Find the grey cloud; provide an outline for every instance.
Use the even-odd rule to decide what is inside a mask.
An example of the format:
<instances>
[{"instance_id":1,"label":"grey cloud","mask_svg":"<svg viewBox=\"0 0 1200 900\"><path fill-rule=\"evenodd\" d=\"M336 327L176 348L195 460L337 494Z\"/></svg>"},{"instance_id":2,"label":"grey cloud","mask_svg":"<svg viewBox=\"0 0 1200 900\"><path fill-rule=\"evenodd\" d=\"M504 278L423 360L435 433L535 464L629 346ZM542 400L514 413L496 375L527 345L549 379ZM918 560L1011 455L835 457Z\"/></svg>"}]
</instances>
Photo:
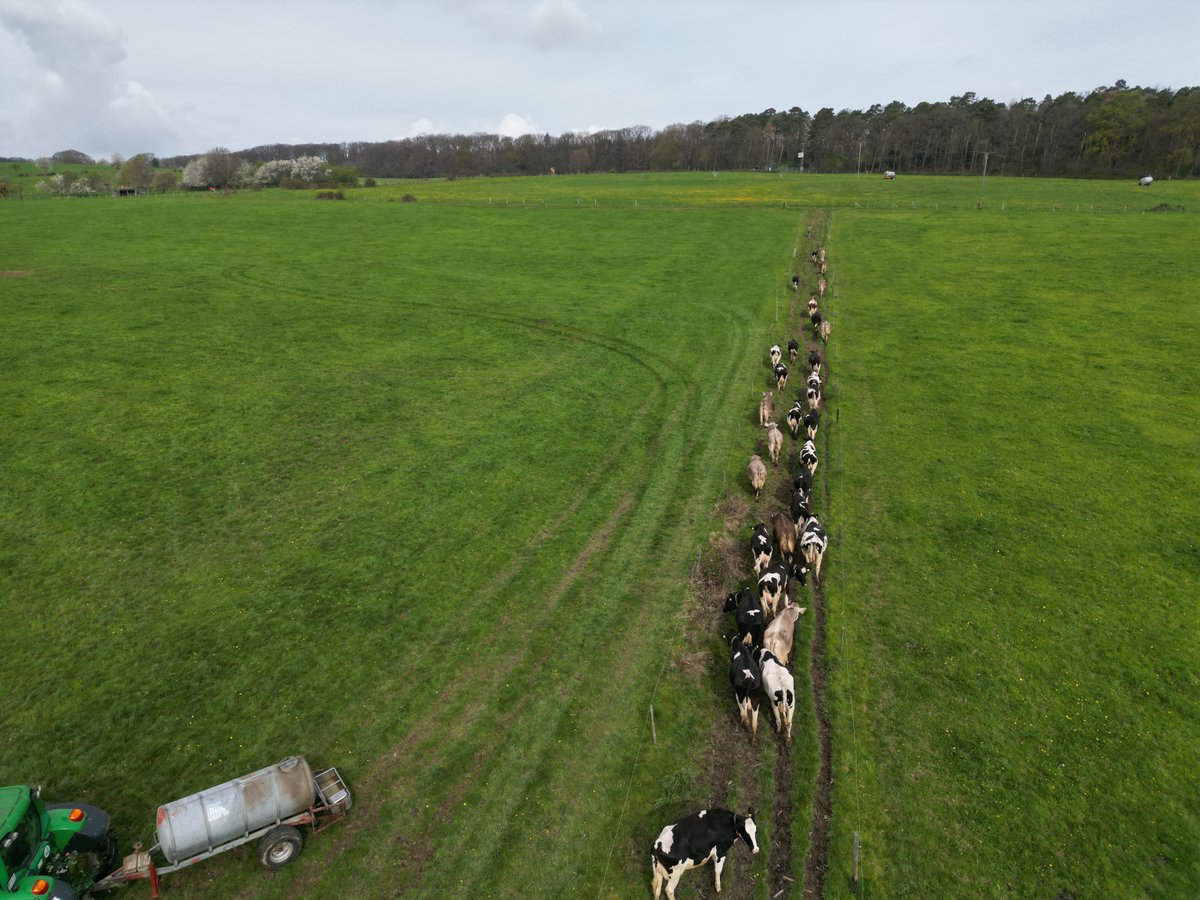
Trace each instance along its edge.
<instances>
[{"instance_id":1,"label":"grey cloud","mask_svg":"<svg viewBox=\"0 0 1200 900\"><path fill-rule=\"evenodd\" d=\"M539 49L551 49L564 46L589 43L603 34L603 26L589 15L577 0L539 0L528 13L527 20L529 25L528 38Z\"/></svg>"},{"instance_id":2,"label":"grey cloud","mask_svg":"<svg viewBox=\"0 0 1200 900\"><path fill-rule=\"evenodd\" d=\"M20 100L0 111L1 154L49 153L70 147L95 155L150 150L175 130L150 93L139 84L123 78L122 65L126 57L123 37L119 29L85 0L55 0L49 3L32 0L8 0L0 5L0 31L18 57L10 63L17 71Z\"/></svg>"}]
</instances>

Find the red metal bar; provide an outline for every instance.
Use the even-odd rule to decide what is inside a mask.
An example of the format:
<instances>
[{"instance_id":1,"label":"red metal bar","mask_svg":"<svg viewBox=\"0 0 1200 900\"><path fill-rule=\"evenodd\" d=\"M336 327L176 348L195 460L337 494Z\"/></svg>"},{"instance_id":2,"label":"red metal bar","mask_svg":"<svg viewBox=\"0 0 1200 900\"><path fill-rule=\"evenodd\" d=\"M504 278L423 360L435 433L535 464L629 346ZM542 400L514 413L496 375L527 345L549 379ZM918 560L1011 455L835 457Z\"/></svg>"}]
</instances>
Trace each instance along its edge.
<instances>
[{"instance_id":1,"label":"red metal bar","mask_svg":"<svg viewBox=\"0 0 1200 900\"><path fill-rule=\"evenodd\" d=\"M152 894L151 893L152 900L158 900L162 897L156 867L151 859L149 867L149 878L150 878Z\"/></svg>"}]
</instances>

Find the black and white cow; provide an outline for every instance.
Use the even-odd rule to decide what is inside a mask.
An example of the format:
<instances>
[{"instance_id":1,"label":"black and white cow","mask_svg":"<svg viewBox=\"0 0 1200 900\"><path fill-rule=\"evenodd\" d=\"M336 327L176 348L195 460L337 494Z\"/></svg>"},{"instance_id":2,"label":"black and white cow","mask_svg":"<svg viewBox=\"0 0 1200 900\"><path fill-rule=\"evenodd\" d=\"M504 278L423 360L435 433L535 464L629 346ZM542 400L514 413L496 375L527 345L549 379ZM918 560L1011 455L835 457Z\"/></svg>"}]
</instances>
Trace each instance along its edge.
<instances>
[{"instance_id":1,"label":"black and white cow","mask_svg":"<svg viewBox=\"0 0 1200 900\"><path fill-rule=\"evenodd\" d=\"M778 344L770 346L769 355L771 361L771 365L774 366L778 365L781 359L782 353L781 349Z\"/></svg>"},{"instance_id":2,"label":"black and white cow","mask_svg":"<svg viewBox=\"0 0 1200 900\"><path fill-rule=\"evenodd\" d=\"M759 664L763 685L763 689L772 707L775 730L786 735L785 742L790 747L792 739L792 729L795 700L794 678L790 672L772 652L762 647L754 647L751 652L754 659Z\"/></svg>"},{"instance_id":3,"label":"black and white cow","mask_svg":"<svg viewBox=\"0 0 1200 900\"><path fill-rule=\"evenodd\" d=\"M804 415L803 422L808 438L815 441L815 439L820 420L820 411L813 409Z\"/></svg>"},{"instance_id":4,"label":"black and white cow","mask_svg":"<svg viewBox=\"0 0 1200 900\"><path fill-rule=\"evenodd\" d=\"M805 523L811 515L811 499L809 493L800 488L793 492L790 504L790 512L796 536L798 538Z\"/></svg>"},{"instance_id":5,"label":"black and white cow","mask_svg":"<svg viewBox=\"0 0 1200 900\"><path fill-rule=\"evenodd\" d=\"M804 420L805 415L801 404L798 399L787 415L787 422L792 435L794 439L798 439L799 430Z\"/></svg>"},{"instance_id":6,"label":"black and white cow","mask_svg":"<svg viewBox=\"0 0 1200 900\"><path fill-rule=\"evenodd\" d=\"M813 473L805 467L803 465L796 473L793 480L793 490L803 490L806 496L811 496L813 481Z\"/></svg>"},{"instance_id":7,"label":"black and white cow","mask_svg":"<svg viewBox=\"0 0 1200 900\"><path fill-rule=\"evenodd\" d=\"M743 816L724 809L703 809L664 828L652 845L652 890L655 900L660 897L665 882L667 900L675 900L674 891L683 873L711 862L714 866L716 893L721 892L721 874L730 848L741 838L753 854L760 852L756 837L755 809L751 809Z\"/></svg>"},{"instance_id":8,"label":"black and white cow","mask_svg":"<svg viewBox=\"0 0 1200 900\"><path fill-rule=\"evenodd\" d=\"M765 619L761 605L753 590L747 588L729 593L722 609L727 613L734 612L736 629L736 640L753 645L760 645L763 640L765 628Z\"/></svg>"},{"instance_id":9,"label":"black and white cow","mask_svg":"<svg viewBox=\"0 0 1200 900\"><path fill-rule=\"evenodd\" d=\"M805 442L801 450L801 465L807 468L810 474L815 473L815 469L818 464L818 460L816 448L814 441L810 439Z\"/></svg>"},{"instance_id":10,"label":"black and white cow","mask_svg":"<svg viewBox=\"0 0 1200 900\"><path fill-rule=\"evenodd\" d=\"M805 567L793 566L781 561L771 564L760 576L758 582L759 599L763 610L764 619L768 620L773 618L786 596L789 577L797 577L803 585L805 578Z\"/></svg>"},{"instance_id":11,"label":"black and white cow","mask_svg":"<svg viewBox=\"0 0 1200 900\"><path fill-rule=\"evenodd\" d=\"M796 362L799 350L799 343L794 339L790 339L787 346L789 354L789 363L794 366Z\"/></svg>"},{"instance_id":12,"label":"black and white cow","mask_svg":"<svg viewBox=\"0 0 1200 900\"><path fill-rule=\"evenodd\" d=\"M751 649L735 636L731 639L730 668L730 681L737 704L741 725L751 731L751 745L756 745L756 737L758 713L758 692L762 687L761 673L751 654Z\"/></svg>"},{"instance_id":13,"label":"black and white cow","mask_svg":"<svg viewBox=\"0 0 1200 900\"><path fill-rule=\"evenodd\" d=\"M777 382L778 389L782 391L786 385L788 377L788 369L784 364L779 363L774 366L774 375Z\"/></svg>"},{"instance_id":14,"label":"black and white cow","mask_svg":"<svg viewBox=\"0 0 1200 900\"><path fill-rule=\"evenodd\" d=\"M806 399L810 410L818 410L821 402L821 395L820 388L806 387Z\"/></svg>"},{"instance_id":15,"label":"black and white cow","mask_svg":"<svg viewBox=\"0 0 1200 900\"><path fill-rule=\"evenodd\" d=\"M750 540L750 551L753 569L756 575L760 573L770 564L775 549L770 532L766 525L760 521L754 528Z\"/></svg>"},{"instance_id":16,"label":"black and white cow","mask_svg":"<svg viewBox=\"0 0 1200 900\"><path fill-rule=\"evenodd\" d=\"M807 378L806 386L816 388L819 392L822 386L822 381L819 372L811 372Z\"/></svg>"},{"instance_id":17,"label":"black and white cow","mask_svg":"<svg viewBox=\"0 0 1200 900\"><path fill-rule=\"evenodd\" d=\"M800 550L809 568L813 571L814 583L819 582L819 572L824 552L827 548L828 541L826 533L818 518L814 515L806 521L800 534Z\"/></svg>"},{"instance_id":18,"label":"black and white cow","mask_svg":"<svg viewBox=\"0 0 1200 900\"><path fill-rule=\"evenodd\" d=\"M808 360L811 371L819 374L821 363L821 359L819 351L815 348L809 351Z\"/></svg>"}]
</instances>

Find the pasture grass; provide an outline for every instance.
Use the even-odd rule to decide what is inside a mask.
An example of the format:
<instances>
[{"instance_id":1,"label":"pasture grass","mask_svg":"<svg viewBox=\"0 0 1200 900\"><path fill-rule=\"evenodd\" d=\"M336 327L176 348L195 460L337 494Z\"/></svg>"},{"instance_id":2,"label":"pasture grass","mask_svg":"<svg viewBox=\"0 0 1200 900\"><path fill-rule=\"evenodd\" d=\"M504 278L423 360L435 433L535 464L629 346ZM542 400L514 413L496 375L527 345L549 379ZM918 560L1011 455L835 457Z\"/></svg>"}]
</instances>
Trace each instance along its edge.
<instances>
[{"instance_id":1,"label":"pasture grass","mask_svg":"<svg viewBox=\"0 0 1200 900\"><path fill-rule=\"evenodd\" d=\"M381 186L347 192L348 199L396 201L408 194L418 202L532 208L543 206L587 207L628 206L696 209L729 206L766 207L857 208L882 212L923 210L936 212L976 210L982 187L984 209L987 213L1042 211L1064 215L1106 213L1137 215L1164 203L1182 210L1167 215L1194 216L1200 212L1200 194L1195 181L1159 181L1144 189L1131 180L1109 181L1073 179L973 177L905 176L887 182L877 175L837 175L720 171L715 178L710 172L603 175L566 175L515 178L497 177L482 178L390 180Z\"/></svg>"},{"instance_id":2,"label":"pasture grass","mask_svg":"<svg viewBox=\"0 0 1200 900\"><path fill-rule=\"evenodd\" d=\"M724 507L747 500L745 460L763 441L755 414L768 344L789 337L787 279L813 207L837 208L831 224L830 471L828 584L836 791L829 896L849 894L851 833L863 835L863 895L1186 896L1198 885L1195 801L1195 506L1196 184L988 179L985 209L976 211L978 179L699 174L417 181L349 192L345 203L313 203L311 191L0 202L0 273L0 367L0 592L21 639L6 641L15 678L1 700L0 782L42 781L50 798L87 799L111 810L125 839L151 842L155 806L297 752L344 769L358 802L348 821L313 840L294 867L265 875L245 850L171 876L170 891L184 896L323 897L353 887L366 895L631 896L647 889L649 841L667 821L707 803L742 809L773 794L776 748L760 720L762 747L719 776L711 748L736 728L712 598L696 589L697 552L733 534ZM810 619L797 628L792 870L802 871L816 761L807 667ZM736 850L725 873L730 896L768 897L764 860ZM687 877L683 890L708 896L711 871ZM1187 211L1143 216L1134 204L1162 201ZM658 746L647 735L649 702L657 708Z\"/></svg>"},{"instance_id":3,"label":"pasture grass","mask_svg":"<svg viewBox=\"0 0 1200 900\"><path fill-rule=\"evenodd\" d=\"M1196 229L1186 218L1144 216L1062 217L915 213L883 216L843 210L835 215L830 250L839 267L835 361L841 388L835 504L841 512L831 594L838 780L829 896L1183 897L1200 893L1197 751L1200 746L1200 615L1197 610L1200 379L1194 362L1200 339ZM851 850L854 831L862 834L863 883L852 891Z\"/></svg>"},{"instance_id":4,"label":"pasture grass","mask_svg":"<svg viewBox=\"0 0 1200 900\"><path fill-rule=\"evenodd\" d=\"M704 679L660 674L687 640L688 575L722 482L763 324L798 222L796 214L723 209L695 217L671 212L470 210L403 204L315 204L274 192L233 197L191 196L5 204L0 226L4 258L3 313L0 576L9 622L22 622L20 639L7 642L13 678L5 695L0 781L43 781L48 797L89 799L111 810L123 838L151 843L155 806L298 752L342 768L358 799L353 815L279 875L264 875L244 850L170 877L178 896L323 896L353 884L362 895L462 893L515 896L600 892L620 897L645 888L647 846L659 827L695 802L681 791L654 810L664 779L694 777L696 748L728 698ZM658 746L647 745L646 712L652 698L659 706Z\"/></svg>"}]
</instances>

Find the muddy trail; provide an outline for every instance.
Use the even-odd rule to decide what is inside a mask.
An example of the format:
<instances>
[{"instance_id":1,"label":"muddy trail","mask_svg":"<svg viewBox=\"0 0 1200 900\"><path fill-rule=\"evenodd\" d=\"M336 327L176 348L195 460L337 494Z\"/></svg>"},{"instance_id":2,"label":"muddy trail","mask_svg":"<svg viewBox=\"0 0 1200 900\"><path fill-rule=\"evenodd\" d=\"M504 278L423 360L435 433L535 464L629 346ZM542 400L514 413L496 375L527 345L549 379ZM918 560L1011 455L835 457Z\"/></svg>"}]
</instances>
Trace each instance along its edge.
<instances>
[{"instance_id":1,"label":"muddy trail","mask_svg":"<svg viewBox=\"0 0 1200 900\"><path fill-rule=\"evenodd\" d=\"M812 813L808 850L804 864L803 895L806 899L824 897L824 883L828 867L830 831L832 808L832 764L831 731L827 698L826 615L827 611L824 585L812 579L812 634L810 660L811 690L818 748L818 769L812 804ZM831 497L829 476L832 466L830 434L836 424L837 415L831 413L823 395L821 406L822 421L817 438L820 456L824 463L819 481L821 492L820 514L829 534L835 533L830 512ZM823 391L826 396L833 377L826 350L814 336L807 343L821 351ZM819 230L817 241L822 246L828 246L828 213L818 216L811 227ZM822 313L828 314L832 305L833 291L820 301ZM836 279L831 274L828 280L836 285ZM819 508L814 496L814 512Z\"/></svg>"},{"instance_id":2,"label":"muddy trail","mask_svg":"<svg viewBox=\"0 0 1200 900\"><path fill-rule=\"evenodd\" d=\"M800 637L807 614L797 624L796 652L789 667L809 666L818 759L807 858L796 859L792 839L795 818L810 816L810 809L794 807L796 758L807 739L797 732L791 749L773 729L769 704L761 702L756 748L751 746L749 734L740 726L731 695L724 712L711 726L699 779L705 805L739 810L755 806L766 866L735 845L726 862L720 898L752 898L765 878L769 898L822 897L827 861L832 794L830 728L826 700L825 634L825 600L823 587L810 579L812 601L806 600L807 588L788 585L791 602L810 607L811 648L806 659ZM785 417L793 398L804 399L808 352L815 348L822 354L822 381L828 385L829 371L822 342L814 338L807 307L808 296L816 296L818 274L805 255L825 237L827 217L816 213L799 244L801 251L793 268L802 276L798 291L789 289L782 347L794 336L801 348L795 365L789 364L789 381L784 391L776 390L775 417L786 433L778 468L770 463L764 430L746 454L758 453L768 465L768 482L762 495L757 501L744 485L729 489L713 512L725 525L707 548L694 574L694 594L702 599L690 631L693 636L710 634L714 620L727 632L732 618L721 610L727 594L751 582L746 540L755 522L769 522L772 512L788 510L804 433L797 442L787 433ZM829 433L834 419L823 403L817 439L821 461L813 493L813 510L824 521L829 520ZM698 668L712 663L711 645L694 636L688 662ZM689 891L700 897L716 897L710 870L704 876L689 880ZM730 694L725 668L709 677L717 690ZM764 347L763 391L772 387ZM831 305L829 292L821 302L822 313ZM746 414L757 421L757 409Z\"/></svg>"}]
</instances>

